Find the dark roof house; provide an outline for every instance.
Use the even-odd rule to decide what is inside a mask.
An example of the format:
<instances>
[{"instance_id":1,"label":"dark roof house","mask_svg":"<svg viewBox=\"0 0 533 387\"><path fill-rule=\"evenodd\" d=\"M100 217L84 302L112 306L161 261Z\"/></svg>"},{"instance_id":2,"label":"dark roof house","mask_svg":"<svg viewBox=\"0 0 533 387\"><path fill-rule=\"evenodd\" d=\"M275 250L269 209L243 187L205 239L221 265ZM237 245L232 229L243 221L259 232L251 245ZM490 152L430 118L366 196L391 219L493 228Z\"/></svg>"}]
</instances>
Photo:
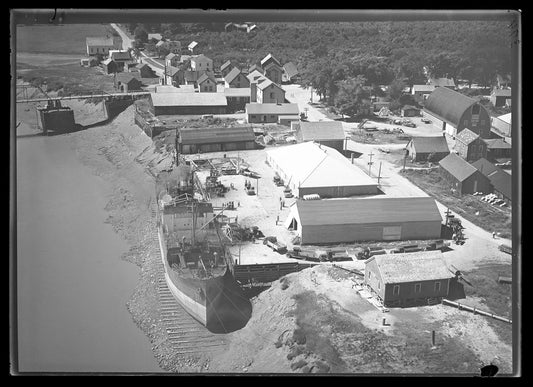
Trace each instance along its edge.
<instances>
[{"instance_id":1,"label":"dark roof house","mask_svg":"<svg viewBox=\"0 0 533 387\"><path fill-rule=\"evenodd\" d=\"M475 192L482 192L486 193L491 192L490 181L483 175L472 165L454 153L451 153L440 161L441 172L445 178L452 186L452 188L461 194L471 194Z\"/></svg>"}]
</instances>

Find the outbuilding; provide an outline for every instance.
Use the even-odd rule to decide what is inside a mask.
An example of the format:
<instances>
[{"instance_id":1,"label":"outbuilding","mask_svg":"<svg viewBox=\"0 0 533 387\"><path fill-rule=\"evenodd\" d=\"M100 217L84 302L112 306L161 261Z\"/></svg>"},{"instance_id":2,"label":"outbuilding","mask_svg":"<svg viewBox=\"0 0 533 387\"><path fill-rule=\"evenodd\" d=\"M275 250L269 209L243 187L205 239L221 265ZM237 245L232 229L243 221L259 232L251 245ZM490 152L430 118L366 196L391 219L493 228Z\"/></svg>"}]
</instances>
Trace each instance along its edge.
<instances>
[{"instance_id":1,"label":"outbuilding","mask_svg":"<svg viewBox=\"0 0 533 387\"><path fill-rule=\"evenodd\" d=\"M512 113L507 114L492 118L492 122L491 131L498 136L503 138L510 143L512 127Z\"/></svg>"},{"instance_id":2,"label":"outbuilding","mask_svg":"<svg viewBox=\"0 0 533 387\"><path fill-rule=\"evenodd\" d=\"M417 108L411 105L406 105L401 108L401 116L404 117L412 117L419 116L420 114L420 109Z\"/></svg>"},{"instance_id":3,"label":"outbuilding","mask_svg":"<svg viewBox=\"0 0 533 387\"><path fill-rule=\"evenodd\" d=\"M321 244L350 243L366 241L401 240L416 240L440 238L442 218L434 199L430 197L406 197L402 198L394 197L371 197L367 198L350 198L311 200L297 200L292 206L288 217L283 225L295 231L300 238L300 244Z\"/></svg>"},{"instance_id":4,"label":"outbuilding","mask_svg":"<svg viewBox=\"0 0 533 387\"><path fill-rule=\"evenodd\" d=\"M421 102L426 100L429 95L434 91L436 87L433 85L413 85L412 88L411 92L417 102Z\"/></svg>"},{"instance_id":5,"label":"outbuilding","mask_svg":"<svg viewBox=\"0 0 533 387\"><path fill-rule=\"evenodd\" d=\"M501 160L511 159L512 155L512 146L508 143L502 139L498 138L491 139L483 139L483 141L486 145L486 158L493 162L498 162Z\"/></svg>"},{"instance_id":6,"label":"outbuilding","mask_svg":"<svg viewBox=\"0 0 533 387\"><path fill-rule=\"evenodd\" d=\"M136 73L119 73L115 75L114 84L115 88L121 92L126 93L132 91L141 91L142 81L135 76L140 74Z\"/></svg>"},{"instance_id":7,"label":"outbuilding","mask_svg":"<svg viewBox=\"0 0 533 387\"><path fill-rule=\"evenodd\" d=\"M251 127L245 126L243 127L193 128L185 128L177 129L176 140L176 148L179 154L193 154L198 153L243 150L255 149L255 134Z\"/></svg>"},{"instance_id":8,"label":"outbuilding","mask_svg":"<svg viewBox=\"0 0 533 387\"><path fill-rule=\"evenodd\" d=\"M377 183L358 167L354 165L345 157L335 149L311 141L299 144L291 145L268 150L266 159L271 168L284 180L286 186L290 188L294 196L299 197L310 194L318 194L322 197L345 197L357 195L379 194Z\"/></svg>"},{"instance_id":9,"label":"outbuilding","mask_svg":"<svg viewBox=\"0 0 533 387\"><path fill-rule=\"evenodd\" d=\"M302 121L297 126L299 127L296 132L296 137L299 142L313 141L334 149L342 153L344 149L346 138L342 122L334 121L306 122Z\"/></svg>"},{"instance_id":10,"label":"outbuilding","mask_svg":"<svg viewBox=\"0 0 533 387\"><path fill-rule=\"evenodd\" d=\"M286 82L294 82L298 80L299 78L299 73L296 66L293 62L289 62L283 65L283 81Z\"/></svg>"},{"instance_id":11,"label":"outbuilding","mask_svg":"<svg viewBox=\"0 0 533 387\"><path fill-rule=\"evenodd\" d=\"M245 105L246 116L248 123L275 123L279 122L279 117L284 115L297 116L299 115L298 105L294 103L250 103Z\"/></svg>"},{"instance_id":12,"label":"outbuilding","mask_svg":"<svg viewBox=\"0 0 533 387\"><path fill-rule=\"evenodd\" d=\"M250 82L248 79L238 68L235 67L224 76L225 88L247 88L250 86Z\"/></svg>"},{"instance_id":13,"label":"outbuilding","mask_svg":"<svg viewBox=\"0 0 533 387\"><path fill-rule=\"evenodd\" d=\"M445 136L435 136L433 137L412 137L406 147L407 154L411 159L413 161L428 161L437 162L447 156L450 152Z\"/></svg>"},{"instance_id":14,"label":"outbuilding","mask_svg":"<svg viewBox=\"0 0 533 387\"><path fill-rule=\"evenodd\" d=\"M451 188L461 194L471 194L475 192L491 193L491 184L488 178L479 172L476 168L459 156L454 153L451 153L439 162L440 170L441 174L445 180L447 180L451 186Z\"/></svg>"},{"instance_id":15,"label":"outbuilding","mask_svg":"<svg viewBox=\"0 0 533 387\"><path fill-rule=\"evenodd\" d=\"M110 58L107 59L101 62L101 66L104 71L104 73L109 74L115 73L119 71L119 69L117 63L115 62Z\"/></svg>"},{"instance_id":16,"label":"outbuilding","mask_svg":"<svg viewBox=\"0 0 533 387\"><path fill-rule=\"evenodd\" d=\"M453 277L452 272L445 264L442 252L438 251L376 255L365 261L365 274L364 283L371 292L377 296L385 307L396 307L418 305L425 305L438 303L449 294L451 281Z\"/></svg>"},{"instance_id":17,"label":"outbuilding","mask_svg":"<svg viewBox=\"0 0 533 387\"><path fill-rule=\"evenodd\" d=\"M511 89L504 89L496 88L491 92L490 99L490 100L494 107L511 106L511 99L512 95L511 93Z\"/></svg>"},{"instance_id":18,"label":"outbuilding","mask_svg":"<svg viewBox=\"0 0 533 387\"><path fill-rule=\"evenodd\" d=\"M250 88L224 88L224 93L226 97L228 105L228 112L233 112L245 109L246 104L250 103L251 92Z\"/></svg>"},{"instance_id":19,"label":"outbuilding","mask_svg":"<svg viewBox=\"0 0 533 387\"><path fill-rule=\"evenodd\" d=\"M228 60L220 66L220 72L223 78L224 77L233 69L233 66L230 60Z\"/></svg>"},{"instance_id":20,"label":"outbuilding","mask_svg":"<svg viewBox=\"0 0 533 387\"><path fill-rule=\"evenodd\" d=\"M484 106L478 101L446 87L438 87L430 94L425 103L424 111L432 120L434 125L436 125L449 135L454 137L467 127L482 138L490 138L490 130L491 124L490 119L490 115Z\"/></svg>"},{"instance_id":21,"label":"outbuilding","mask_svg":"<svg viewBox=\"0 0 533 387\"><path fill-rule=\"evenodd\" d=\"M227 99L223 93L193 93L185 92L183 93L151 93L151 97L155 115L192 115L215 114L225 114L227 110Z\"/></svg>"},{"instance_id":22,"label":"outbuilding","mask_svg":"<svg viewBox=\"0 0 533 387\"><path fill-rule=\"evenodd\" d=\"M497 166L493 164L485 158L482 158L471 164L485 176L489 179L492 186L493 192L497 194L499 198L503 199L508 204L510 204L512 200L512 176Z\"/></svg>"}]
</instances>

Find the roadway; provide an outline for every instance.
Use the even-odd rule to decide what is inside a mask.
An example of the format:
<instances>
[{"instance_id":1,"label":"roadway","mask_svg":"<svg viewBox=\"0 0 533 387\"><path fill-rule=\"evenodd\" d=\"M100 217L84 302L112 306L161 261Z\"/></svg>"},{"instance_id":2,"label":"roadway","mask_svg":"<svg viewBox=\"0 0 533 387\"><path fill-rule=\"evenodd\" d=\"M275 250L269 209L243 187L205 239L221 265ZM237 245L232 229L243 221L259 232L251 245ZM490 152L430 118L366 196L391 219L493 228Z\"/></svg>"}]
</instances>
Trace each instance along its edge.
<instances>
[{"instance_id":1,"label":"roadway","mask_svg":"<svg viewBox=\"0 0 533 387\"><path fill-rule=\"evenodd\" d=\"M152 68L153 71L160 77L162 77L164 72L164 66L159 63L146 55L143 51L139 51L141 56L141 63L145 63ZM119 34L122 40L122 49L127 50L133 47L133 39L129 38L128 36L121 27L114 23L111 23L112 28Z\"/></svg>"}]
</instances>

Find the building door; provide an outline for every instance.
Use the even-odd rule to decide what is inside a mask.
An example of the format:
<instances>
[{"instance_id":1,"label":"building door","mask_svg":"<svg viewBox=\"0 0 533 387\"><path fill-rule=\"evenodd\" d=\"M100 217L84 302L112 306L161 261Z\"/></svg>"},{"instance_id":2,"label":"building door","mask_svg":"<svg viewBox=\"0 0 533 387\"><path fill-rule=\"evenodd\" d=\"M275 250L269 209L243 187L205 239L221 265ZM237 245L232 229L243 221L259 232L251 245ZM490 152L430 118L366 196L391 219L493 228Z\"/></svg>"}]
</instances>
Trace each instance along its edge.
<instances>
[{"instance_id":1,"label":"building door","mask_svg":"<svg viewBox=\"0 0 533 387\"><path fill-rule=\"evenodd\" d=\"M477 192L478 182L477 180L474 181L473 192Z\"/></svg>"},{"instance_id":2,"label":"building door","mask_svg":"<svg viewBox=\"0 0 533 387\"><path fill-rule=\"evenodd\" d=\"M400 240L401 238L401 226L392 226L388 227L383 227L383 240Z\"/></svg>"}]
</instances>

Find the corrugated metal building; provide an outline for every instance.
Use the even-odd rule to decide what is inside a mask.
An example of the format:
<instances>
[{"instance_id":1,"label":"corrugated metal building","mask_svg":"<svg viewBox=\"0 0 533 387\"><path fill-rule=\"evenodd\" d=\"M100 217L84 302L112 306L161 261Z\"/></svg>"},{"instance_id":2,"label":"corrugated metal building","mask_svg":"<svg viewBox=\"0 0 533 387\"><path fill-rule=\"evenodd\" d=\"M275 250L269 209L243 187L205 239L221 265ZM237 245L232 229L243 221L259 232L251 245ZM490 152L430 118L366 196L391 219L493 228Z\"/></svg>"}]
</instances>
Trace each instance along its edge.
<instances>
[{"instance_id":1,"label":"corrugated metal building","mask_svg":"<svg viewBox=\"0 0 533 387\"><path fill-rule=\"evenodd\" d=\"M427 304L429 298L437 302L449 295L450 283L453 276L443 260L442 252L438 251L412 253L377 255L365 261L365 284L380 300L387 307L415 305L423 303Z\"/></svg>"},{"instance_id":2,"label":"corrugated metal building","mask_svg":"<svg viewBox=\"0 0 533 387\"><path fill-rule=\"evenodd\" d=\"M227 110L227 99L223 93L183 93L172 92L168 93L150 93L155 115L191 115L214 114L225 114Z\"/></svg>"},{"instance_id":3,"label":"corrugated metal building","mask_svg":"<svg viewBox=\"0 0 533 387\"><path fill-rule=\"evenodd\" d=\"M300 144L285 146L266 151L267 161L273 170L283 179L285 183L293 192L293 196L300 197L310 194L318 194L322 197L343 197L359 195L379 194L377 183L358 167L354 165L345 157L334 149L312 142L306 142Z\"/></svg>"},{"instance_id":4,"label":"corrugated metal building","mask_svg":"<svg viewBox=\"0 0 533 387\"><path fill-rule=\"evenodd\" d=\"M450 152L446 139L442 136L438 136L434 137L413 137L406 146L407 153L413 161L426 161L430 155L434 154L432 161L437 162L447 156Z\"/></svg>"},{"instance_id":5,"label":"corrugated metal building","mask_svg":"<svg viewBox=\"0 0 533 387\"><path fill-rule=\"evenodd\" d=\"M352 198L317 200L297 200L291 207L291 211L284 225L297 231L302 244L315 244L350 243L362 241L399 240L412 240L440 238L442 219L434 199L430 197L421 197L391 198Z\"/></svg>"},{"instance_id":6,"label":"corrugated metal building","mask_svg":"<svg viewBox=\"0 0 533 387\"><path fill-rule=\"evenodd\" d=\"M489 179L478 171L477 169L462 158L453 153L451 153L439 162L441 174L450 184L455 190L461 194L470 194L477 192L490 193L492 189Z\"/></svg>"},{"instance_id":7,"label":"corrugated metal building","mask_svg":"<svg viewBox=\"0 0 533 387\"><path fill-rule=\"evenodd\" d=\"M453 137L460 133L463 129L468 128L483 138L490 138L490 134L491 122L489 113L478 101L446 87L437 87L429 96L425 103L424 112L434 121L433 124L438 126L449 135Z\"/></svg>"},{"instance_id":8,"label":"corrugated metal building","mask_svg":"<svg viewBox=\"0 0 533 387\"><path fill-rule=\"evenodd\" d=\"M176 148L179 154L191 154L198 153L240 150L255 149L255 135L251 127L216 127L214 128L185 128L177 129L176 138Z\"/></svg>"}]
</instances>

